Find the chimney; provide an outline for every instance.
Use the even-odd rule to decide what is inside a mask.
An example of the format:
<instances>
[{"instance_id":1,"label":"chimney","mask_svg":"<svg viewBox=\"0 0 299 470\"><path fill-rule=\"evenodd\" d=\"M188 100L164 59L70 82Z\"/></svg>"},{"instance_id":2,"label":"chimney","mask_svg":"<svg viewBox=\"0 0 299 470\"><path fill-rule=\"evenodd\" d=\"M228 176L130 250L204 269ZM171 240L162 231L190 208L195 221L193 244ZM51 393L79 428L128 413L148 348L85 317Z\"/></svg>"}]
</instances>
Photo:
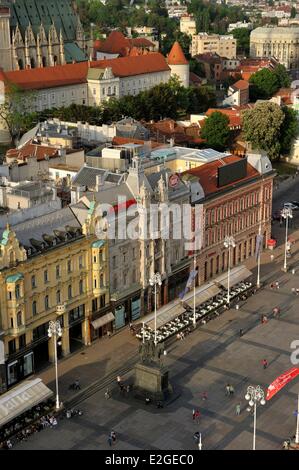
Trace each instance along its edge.
<instances>
[{"instance_id":1,"label":"chimney","mask_svg":"<svg viewBox=\"0 0 299 470\"><path fill-rule=\"evenodd\" d=\"M103 173L104 174L100 174L96 175L96 184L95 189L97 192L102 190L101 189L103 188L105 180L105 174Z\"/></svg>"}]
</instances>

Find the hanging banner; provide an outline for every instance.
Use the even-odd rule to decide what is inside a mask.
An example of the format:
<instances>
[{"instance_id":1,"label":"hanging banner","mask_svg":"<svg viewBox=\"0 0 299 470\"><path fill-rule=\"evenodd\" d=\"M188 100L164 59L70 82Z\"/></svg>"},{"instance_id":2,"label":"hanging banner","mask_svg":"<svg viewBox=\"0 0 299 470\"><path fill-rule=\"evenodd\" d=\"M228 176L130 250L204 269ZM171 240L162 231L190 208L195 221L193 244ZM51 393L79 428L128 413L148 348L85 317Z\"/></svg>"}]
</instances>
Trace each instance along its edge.
<instances>
[{"instance_id":1,"label":"hanging banner","mask_svg":"<svg viewBox=\"0 0 299 470\"><path fill-rule=\"evenodd\" d=\"M256 261L260 255L262 251L263 241L263 235L258 234L256 237L256 250L255 255Z\"/></svg>"},{"instance_id":2,"label":"hanging banner","mask_svg":"<svg viewBox=\"0 0 299 470\"><path fill-rule=\"evenodd\" d=\"M283 373L270 384L267 390L267 393L266 400L270 400L277 393L286 385L296 377L299 375L299 368L294 367Z\"/></svg>"}]
</instances>

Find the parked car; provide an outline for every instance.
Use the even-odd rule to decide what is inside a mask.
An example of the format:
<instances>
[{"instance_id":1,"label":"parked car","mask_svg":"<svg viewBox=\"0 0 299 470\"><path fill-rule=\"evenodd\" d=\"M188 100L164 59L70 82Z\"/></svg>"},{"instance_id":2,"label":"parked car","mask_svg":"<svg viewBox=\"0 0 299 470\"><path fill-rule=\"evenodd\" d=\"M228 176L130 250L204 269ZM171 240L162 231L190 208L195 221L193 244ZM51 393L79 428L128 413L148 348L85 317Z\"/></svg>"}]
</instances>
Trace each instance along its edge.
<instances>
[{"instance_id":1,"label":"parked car","mask_svg":"<svg viewBox=\"0 0 299 470\"><path fill-rule=\"evenodd\" d=\"M297 201L291 201L292 204L296 206L297 206L298 209L299 207L299 202Z\"/></svg>"}]
</instances>

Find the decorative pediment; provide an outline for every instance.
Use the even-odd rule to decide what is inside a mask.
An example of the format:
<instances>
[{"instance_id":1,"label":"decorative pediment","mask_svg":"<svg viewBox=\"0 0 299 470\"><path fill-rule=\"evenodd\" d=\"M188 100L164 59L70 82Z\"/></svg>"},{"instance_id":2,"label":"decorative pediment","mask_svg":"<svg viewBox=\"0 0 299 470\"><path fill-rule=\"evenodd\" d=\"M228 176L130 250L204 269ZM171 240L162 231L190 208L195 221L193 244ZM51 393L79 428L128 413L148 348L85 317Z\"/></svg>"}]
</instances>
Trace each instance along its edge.
<instances>
[{"instance_id":1,"label":"decorative pediment","mask_svg":"<svg viewBox=\"0 0 299 470\"><path fill-rule=\"evenodd\" d=\"M48 39L49 43L56 44L59 42L57 30L56 29L54 23L50 26L49 30Z\"/></svg>"},{"instance_id":2,"label":"decorative pediment","mask_svg":"<svg viewBox=\"0 0 299 470\"><path fill-rule=\"evenodd\" d=\"M115 78L114 73L113 75L112 69L111 67L107 67L107 69L106 67L102 78L103 80L107 80Z\"/></svg>"},{"instance_id":3,"label":"decorative pediment","mask_svg":"<svg viewBox=\"0 0 299 470\"><path fill-rule=\"evenodd\" d=\"M6 229L0 237L0 269L2 269L13 265L19 262L27 260L27 255L25 250L20 244L16 236L15 232L11 230L9 225L7 225Z\"/></svg>"},{"instance_id":4,"label":"decorative pediment","mask_svg":"<svg viewBox=\"0 0 299 470\"><path fill-rule=\"evenodd\" d=\"M12 41L12 43L13 47L24 47L24 42L18 25L17 25L15 30L13 34Z\"/></svg>"},{"instance_id":5,"label":"decorative pediment","mask_svg":"<svg viewBox=\"0 0 299 470\"><path fill-rule=\"evenodd\" d=\"M47 37L46 34L43 24L41 24L39 28L39 34L38 32L40 43L40 45L47 45L48 43Z\"/></svg>"},{"instance_id":6,"label":"decorative pediment","mask_svg":"<svg viewBox=\"0 0 299 470\"><path fill-rule=\"evenodd\" d=\"M25 34L25 41L27 41L28 46L36 46L36 42L34 34L30 23L26 29Z\"/></svg>"}]
</instances>

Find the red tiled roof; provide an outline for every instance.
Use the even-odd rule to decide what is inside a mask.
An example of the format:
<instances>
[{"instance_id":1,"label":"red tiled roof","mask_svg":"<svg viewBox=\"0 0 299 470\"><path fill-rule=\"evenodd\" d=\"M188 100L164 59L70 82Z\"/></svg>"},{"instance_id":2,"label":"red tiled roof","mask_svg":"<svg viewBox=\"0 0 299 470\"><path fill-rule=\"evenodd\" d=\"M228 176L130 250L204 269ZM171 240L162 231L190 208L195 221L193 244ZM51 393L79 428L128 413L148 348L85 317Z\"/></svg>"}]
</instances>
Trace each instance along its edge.
<instances>
[{"instance_id":1,"label":"red tiled roof","mask_svg":"<svg viewBox=\"0 0 299 470\"><path fill-rule=\"evenodd\" d=\"M36 157L38 162L39 161L45 160L45 157L52 158L58 156L58 149L56 148L46 146L37 144L33 144L31 140L20 149L9 149L6 153L6 157L10 158L14 158L18 160L22 160L25 162L28 158L32 157Z\"/></svg>"},{"instance_id":2,"label":"red tiled roof","mask_svg":"<svg viewBox=\"0 0 299 470\"><path fill-rule=\"evenodd\" d=\"M187 65L188 63L181 46L178 41L175 41L167 59L169 65Z\"/></svg>"},{"instance_id":3,"label":"red tiled roof","mask_svg":"<svg viewBox=\"0 0 299 470\"><path fill-rule=\"evenodd\" d=\"M209 108L205 114L207 115L205 116L209 116L215 112L219 112L227 116L228 116L230 122L229 123L229 127L232 128L241 127L242 124L240 112L238 110L234 109L231 108L227 109Z\"/></svg>"},{"instance_id":4,"label":"red tiled roof","mask_svg":"<svg viewBox=\"0 0 299 470\"><path fill-rule=\"evenodd\" d=\"M232 85L232 89L233 88L241 90L247 90L249 87L249 82L245 80L238 80L237 82Z\"/></svg>"},{"instance_id":5,"label":"red tiled roof","mask_svg":"<svg viewBox=\"0 0 299 470\"><path fill-rule=\"evenodd\" d=\"M194 176L198 177L200 183L203 188L204 192L206 196L212 194L222 191L227 188L234 187L238 182L250 180L252 178L259 176L259 172L247 162L247 176L241 179L227 185L220 187L217 186L217 176L219 167L223 166L223 161L226 164L234 163L242 159L237 156L230 155L221 159L205 164L193 169L187 171L182 174L190 174Z\"/></svg>"},{"instance_id":6,"label":"red tiled roof","mask_svg":"<svg viewBox=\"0 0 299 470\"><path fill-rule=\"evenodd\" d=\"M101 46L100 51L112 54L116 54L120 52L120 50L124 48L129 47L129 41L121 32L117 31L112 31L109 35L107 39L103 42Z\"/></svg>"},{"instance_id":7,"label":"red tiled roof","mask_svg":"<svg viewBox=\"0 0 299 470\"><path fill-rule=\"evenodd\" d=\"M102 41L100 39L96 39L93 44L93 47L95 50L99 50L100 49L102 45Z\"/></svg>"},{"instance_id":8,"label":"red tiled roof","mask_svg":"<svg viewBox=\"0 0 299 470\"><path fill-rule=\"evenodd\" d=\"M202 83L202 79L196 74L194 72L190 72L190 78L189 76L190 82L191 83L196 85L200 85Z\"/></svg>"},{"instance_id":9,"label":"red tiled roof","mask_svg":"<svg viewBox=\"0 0 299 470\"><path fill-rule=\"evenodd\" d=\"M40 68L17 71L9 72L4 73L4 80L8 84L13 83L24 89L41 89L75 84L86 83L87 79L88 68L100 68L111 67L114 75L118 77L123 77L171 70L170 69L163 55L159 53L151 53L134 57L124 57L113 59L109 59L90 62L84 62L72 64L60 65L53 67Z\"/></svg>"},{"instance_id":10,"label":"red tiled roof","mask_svg":"<svg viewBox=\"0 0 299 470\"><path fill-rule=\"evenodd\" d=\"M134 39L130 40L131 45L137 47L154 47L154 45L149 39L145 38L132 38Z\"/></svg>"}]
</instances>

